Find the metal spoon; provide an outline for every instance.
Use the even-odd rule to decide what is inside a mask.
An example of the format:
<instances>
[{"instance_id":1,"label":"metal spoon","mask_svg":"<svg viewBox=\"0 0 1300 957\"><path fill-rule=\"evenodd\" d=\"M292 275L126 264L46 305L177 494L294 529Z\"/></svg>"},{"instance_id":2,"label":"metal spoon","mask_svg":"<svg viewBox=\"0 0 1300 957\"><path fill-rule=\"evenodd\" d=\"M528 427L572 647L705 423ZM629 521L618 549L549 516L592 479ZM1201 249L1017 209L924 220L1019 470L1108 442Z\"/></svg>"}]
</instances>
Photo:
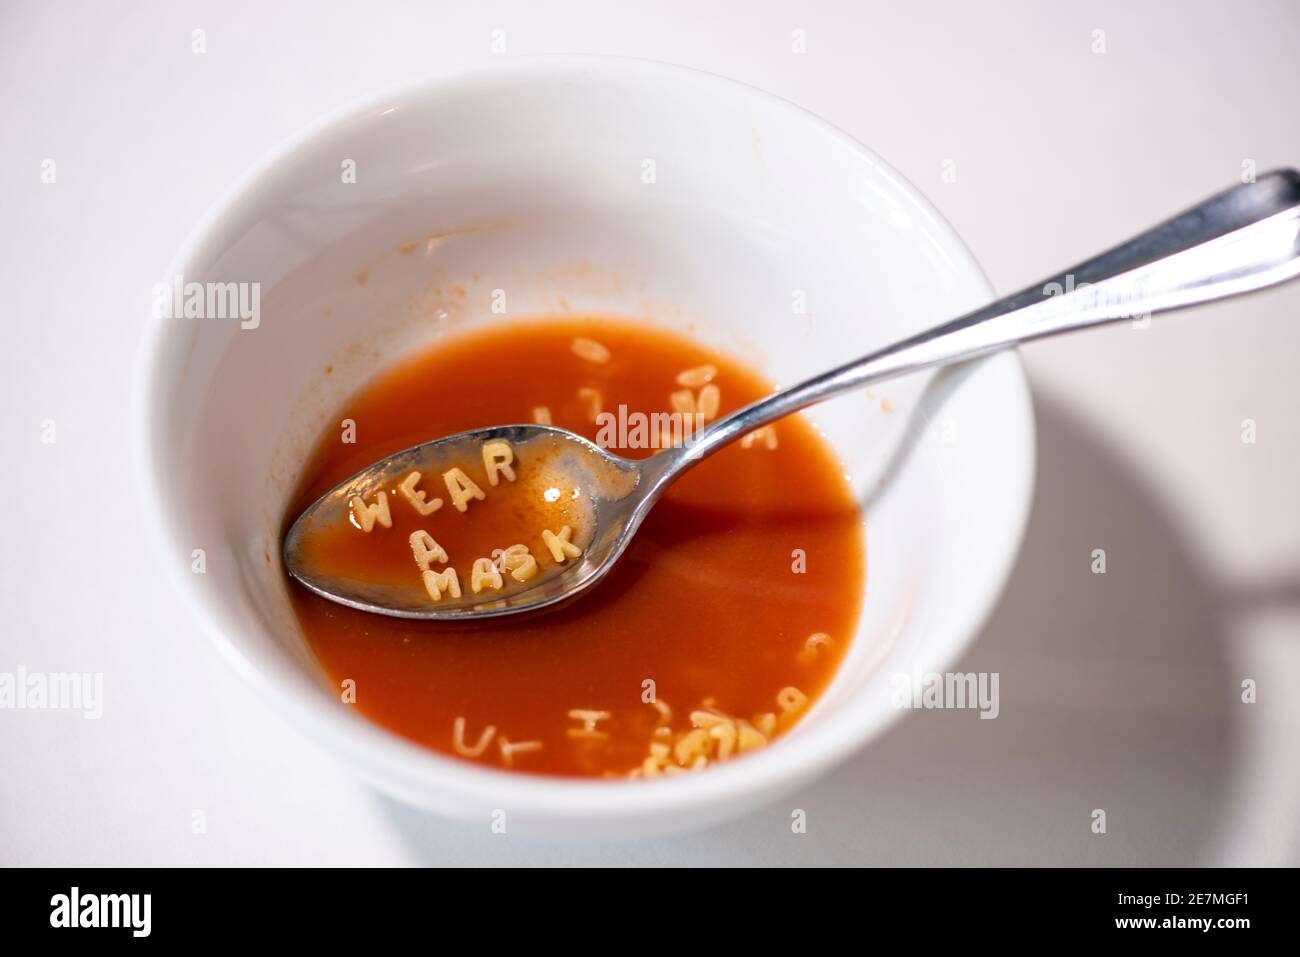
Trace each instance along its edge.
<instances>
[{"instance_id":1,"label":"metal spoon","mask_svg":"<svg viewBox=\"0 0 1300 957\"><path fill-rule=\"evenodd\" d=\"M687 443L636 462L611 454L578 435L545 425L511 425L460 433L402 451L352 476L318 500L297 519L285 539L283 553L289 573L312 591L344 605L390 616L436 620L478 619L543 609L582 595L605 576L624 553L642 521L672 482L698 461L757 428L844 392L920 369L975 358L1015 344L1059 333L1208 302L1277 284L1300 275L1300 173L1282 169L1226 191L1066 273L755 402L711 424ZM497 438L509 442L521 470L538 461L581 493L592 508L580 555L521 585L508 580L502 591L431 599L413 565L410 586L327 575L311 563L313 534L346 517L354 494L368 501L382 489L392 490L413 470L434 474L454 464L479 463L481 445Z\"/></svg>"}]
</instances>

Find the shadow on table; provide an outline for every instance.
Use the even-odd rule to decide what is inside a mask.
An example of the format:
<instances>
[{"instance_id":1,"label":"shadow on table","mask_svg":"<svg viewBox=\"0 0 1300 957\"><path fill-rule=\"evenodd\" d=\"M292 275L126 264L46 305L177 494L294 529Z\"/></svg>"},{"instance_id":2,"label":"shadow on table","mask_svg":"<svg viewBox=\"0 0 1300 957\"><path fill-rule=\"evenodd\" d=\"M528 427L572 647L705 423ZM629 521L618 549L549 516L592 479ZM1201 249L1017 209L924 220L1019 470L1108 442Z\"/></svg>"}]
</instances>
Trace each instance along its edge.
<instances>
[{"instance_id":1,"label":"shadow on table","mask_svg":"<svg viewBox=\"0 0 1300 957\"><path fill-rule=\"evenodd\" d=\"M975 711L917 711L836 771L775 805L712 830L652 842L554 843L491 835L487 826L448 822L379 797L417 862L432 864L1070 864L1209 864L1228 799L1236 676L1227 672L1211 583L1205 581L1153 489L1063 408L1038 399L1038 487L1023 550L1003 599L977 643L955 670L1000 673L1000 716L981 721ZM807 834L791 834L791 809L807 812ZM1106 550L1106 574L1092 574L1093 549ZM1093 834L1093 811L1106 812L1106 834Z\"/></svg>"}]
</instances>

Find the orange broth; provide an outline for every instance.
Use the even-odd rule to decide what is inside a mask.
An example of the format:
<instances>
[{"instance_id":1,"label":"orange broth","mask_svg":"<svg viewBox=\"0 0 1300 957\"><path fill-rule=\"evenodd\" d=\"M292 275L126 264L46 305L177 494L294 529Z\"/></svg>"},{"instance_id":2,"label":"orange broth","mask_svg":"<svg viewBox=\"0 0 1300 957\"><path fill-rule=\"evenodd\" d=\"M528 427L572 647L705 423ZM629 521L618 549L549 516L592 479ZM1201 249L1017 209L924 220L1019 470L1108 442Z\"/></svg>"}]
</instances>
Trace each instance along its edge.
<instances>
[{"instance_id":1,"label":"orange broth","mask_svg":"<svg viewBox=\"0 0 1300 957\"><path fill-rule=\"evenodd\" d=\"M830 682L853 634L864 591L865 558L861 516L838 461L808 423L797 415L775 425L776 448L762 440L726 448L689 471L653 510L615 570L586 596L555 611L466 625L402 620L364 613L324 600L292 582L293 607L311 648L331 682L355 681L355 708L381 726L432 749L494 767L551 775L640 777L700 768L743 755L759 740L779 736L803 715ZM322 436L309 459L284 525L341 480L398 450L462 430L533 420L535 407L547 406L553 424L596 440L589 387L608 412L665 413L682 371L711 363L723 415L770 392L770 384L743 366L688 339L632 323L600 319L532 321L453 337L375 377L334 418L355 421L355 442L345 444L334 427ZM489 487L481 463L466 462L464 469L488 497L459 514L450 504L423 518L398 496L389 496L393 527L355 533L347 563L365 560L378 579L420 575L407 540L411 529L426 528L446 549L467 593L474 558L488 553L484 533L502 547L527 541L543 568L551 560L535 529L511 526L510 483ZM594 362L573 351L576 337L595 339L609 350L608 362ZM436 475L421 480L430 497L449 498ZM636 459L655 449L610 449ZM471 536L477 508L483 521Z\"/></svg>"}]
</instances>

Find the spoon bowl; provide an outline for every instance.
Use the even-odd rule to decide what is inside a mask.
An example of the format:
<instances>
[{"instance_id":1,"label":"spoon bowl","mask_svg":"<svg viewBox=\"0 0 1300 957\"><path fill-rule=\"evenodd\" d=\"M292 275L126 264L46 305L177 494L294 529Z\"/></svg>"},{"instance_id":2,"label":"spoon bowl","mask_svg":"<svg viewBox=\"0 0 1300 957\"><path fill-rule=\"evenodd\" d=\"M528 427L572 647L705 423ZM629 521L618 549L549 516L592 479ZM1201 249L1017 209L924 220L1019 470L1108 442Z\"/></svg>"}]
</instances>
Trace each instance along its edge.
<instances>
[{"instance_id":1,"label":"spoon bowl","mask_svg":"<svg viewBox=\"0 0 1300 957\"><path fill-rule=\"evenodd\" d=\"M615 565L661 490L645 494L663 472L670 449L648 460L634 461L612 454L577 434L549 425L517 424L466 431L402 450L351 476L320 497L297 518L285 538L282 556L291 575L314 593L350 607L394 617L448 621L485 618L535 611L562 603L597 583ZM434 603L414 573L407 584L332 573L325 562L332 538L344 524L357 524L350 504L354 497L371 502L382 490L390 500L398 499L401 480L413 472L435 476L456 465L478 460L485 442L506 441L512 450L520 481L509 484L508 494L524 500L523 504L543 512L560 497L575 501L583 517L573 540L583 549L581 556L565 564L548 566L528 582L516 583L496 559L506 587L489 598L465 588L459 598L448 595Z\"/></svg>"}]
</instances>

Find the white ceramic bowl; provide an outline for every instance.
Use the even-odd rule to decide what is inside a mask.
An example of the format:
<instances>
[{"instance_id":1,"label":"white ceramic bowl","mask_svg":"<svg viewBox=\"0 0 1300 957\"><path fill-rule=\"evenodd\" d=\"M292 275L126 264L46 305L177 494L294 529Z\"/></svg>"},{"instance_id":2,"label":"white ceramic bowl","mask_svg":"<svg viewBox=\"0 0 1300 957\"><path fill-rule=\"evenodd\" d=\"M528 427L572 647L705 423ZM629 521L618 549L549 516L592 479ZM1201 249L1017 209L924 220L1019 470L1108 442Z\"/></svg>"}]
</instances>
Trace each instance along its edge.
<instances>
[{"instance_id":1,"label":"white ceramic bowl","mask_svg":"<svg viewBox=\"0 0 1300 957\"><path fill-rule=\"evenodd\" d=\"M270 157L217 204L172 264L166 279L260 283L260 326L246 329L230 319L155 319L144 348L136 413L142 490L162 542L161 558L225 657L285 715L387 793L436 812L487 822L495 810L506 810L510 832L636 836L705 825L767 803L802 786L881 732L900 713L891 703L891 676L947 668L977 633L1009 572L1026 520L1032 485L1033 425L1027 389L1015 354L997 354L922 388L923 379L835 400L812 413L864 495L870 563L868 595L852 649L831 688L793 733L758 754L699 775L652 782L573 781L499 772L425 751L355 714L323 680L291 612L279 559L278 528L308 448L349 393L390 360L447 332L541 313L602 311L687 331L788 383L988 301L990 287L955 233L899 175L851 138L782 99L709 75L641 61L566 57L512 61L495 69L422 82L329 117ZM882 483L886 455L910 421L918 438ZM493 290L505 290L508 316L492 312ZM207 573L192 572L192 553L202 548Z\"/></svg>"}]
</instances>

